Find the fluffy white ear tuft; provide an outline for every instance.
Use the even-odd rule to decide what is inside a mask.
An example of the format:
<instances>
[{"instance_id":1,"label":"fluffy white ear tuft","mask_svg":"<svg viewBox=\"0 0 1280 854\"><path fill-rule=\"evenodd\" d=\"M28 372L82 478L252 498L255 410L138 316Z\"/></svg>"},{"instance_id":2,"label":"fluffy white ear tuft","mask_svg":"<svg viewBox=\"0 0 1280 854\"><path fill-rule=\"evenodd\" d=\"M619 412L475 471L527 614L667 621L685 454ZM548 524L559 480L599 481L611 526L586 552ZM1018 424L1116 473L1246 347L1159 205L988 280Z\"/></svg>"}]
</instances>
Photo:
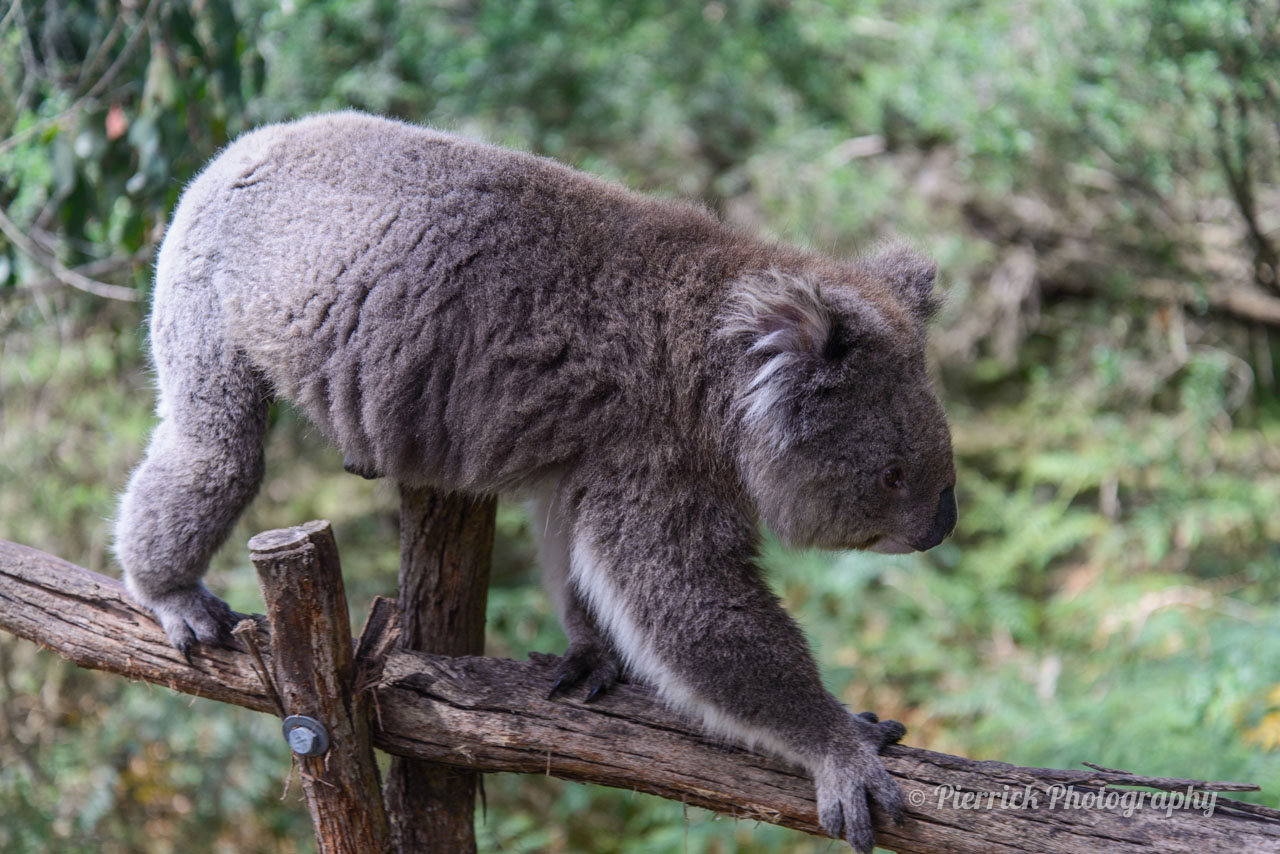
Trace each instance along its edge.
<instances>
[{"instance_id":1,"label":"fluffy white ear tuft","mask_svg":"<svg viewBox=\"0 0 1280 854\"><path fill-rule=\"evenodd\" d=\"M822 297L817 285L804 278L775 271L761 271L747 274L737 279L720 329L725 336L748 339L752 351L771 355L784 354L821 356L831 334L833 324L832 311Z\"/></svg>"},{"instance_id":2,"label":"fluffy white ear tuft","mask_svg":"<svg viewBox=\"0 0 1280 854\"><path fill-rule=\"evenodd\" d=\"M745 425L778 453L789 446L792 438L792 427L785 403L793 387L796 367L823 357L835 324L832 309L822 297L817 285L803 278L774 271L761 271L742 276L737 280L722 319L720 335L742 342L747 351L764 357L740 393L736 404Z\"/></svg>"}]
</instances>

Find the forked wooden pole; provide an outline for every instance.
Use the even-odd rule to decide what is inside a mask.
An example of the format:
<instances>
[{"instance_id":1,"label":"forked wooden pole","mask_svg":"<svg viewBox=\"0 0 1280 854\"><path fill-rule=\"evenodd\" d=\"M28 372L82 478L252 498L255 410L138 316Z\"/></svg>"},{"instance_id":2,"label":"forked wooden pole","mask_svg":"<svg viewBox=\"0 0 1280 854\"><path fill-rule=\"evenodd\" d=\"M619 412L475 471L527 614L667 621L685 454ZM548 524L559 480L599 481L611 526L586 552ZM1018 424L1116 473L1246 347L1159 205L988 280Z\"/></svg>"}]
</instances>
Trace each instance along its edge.
<instances>
[{"instance_id":1,"label":"forked wooden pole","mask_svg":"<svg viewBox=\"0 0 1280 854\"><path fill-rule=\"evenodd\" d=\"M485 617L496 504L493 498L478 499L401 485L401 561L399 587L401 645L406 649L452 656L483 654ZM471 854L475 852L474 811L479 774L470 770L393 756L385 791L386 804L391 820L393 849L401 854L429 851L445 854Z\"/></svg>"}]
</instances>

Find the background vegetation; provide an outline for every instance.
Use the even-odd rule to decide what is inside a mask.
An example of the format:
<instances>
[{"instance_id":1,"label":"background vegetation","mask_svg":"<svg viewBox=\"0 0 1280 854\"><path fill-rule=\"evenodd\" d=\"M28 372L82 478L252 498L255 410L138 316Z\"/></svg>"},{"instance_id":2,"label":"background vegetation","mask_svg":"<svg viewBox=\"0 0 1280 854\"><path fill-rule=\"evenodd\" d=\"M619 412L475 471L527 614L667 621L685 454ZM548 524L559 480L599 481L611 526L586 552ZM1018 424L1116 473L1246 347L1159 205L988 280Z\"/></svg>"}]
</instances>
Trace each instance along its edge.
<instances>
[{"instance_id":1,"label":"background vegetation","mask_svg":"<svg viewBox=\"0 0 1280 854\"><path fill-rule=\"evenodd\" d=\"M935 329L934 356L955 430L962 521L955 537L926 555L896 557L768 551L775 586L811 635L830 684L848 704L904 720L911 743L976 757L1072 768L1083 760L1154 774L1249 780L1264 785L1263 801L1280 806L1280 411L1275 394L1280 320L1280 18L1270 0L942 0L674 2L670 0L284 0L3 0L0 20L0 534L108 573L107 518L154 420L143 336L150 259L183 185L217 149L245 128L318 110L353 107L447 127L543 153L652 192L705 200L729 220L760 232L846 254L888 234L904 235L939 257L949 301ZM0 851L311 851L314 843L296 791L280 799L289 755L269 718L74 669L27 644L0 637ZM492 852L825 851L828 844L774 828L732 823L649 797L540 779L489 776L481 841ZM268 483L210 577L239 610L261 609L243 542L254 531L320 516L334 520L356 611L395 584L396 502L391 488L350 477L293 413L283 411L270 438ZM502 508L488 647L499 656L562 648L563 639L537 586L523 514Z\"/></svg>"}]
</instances>

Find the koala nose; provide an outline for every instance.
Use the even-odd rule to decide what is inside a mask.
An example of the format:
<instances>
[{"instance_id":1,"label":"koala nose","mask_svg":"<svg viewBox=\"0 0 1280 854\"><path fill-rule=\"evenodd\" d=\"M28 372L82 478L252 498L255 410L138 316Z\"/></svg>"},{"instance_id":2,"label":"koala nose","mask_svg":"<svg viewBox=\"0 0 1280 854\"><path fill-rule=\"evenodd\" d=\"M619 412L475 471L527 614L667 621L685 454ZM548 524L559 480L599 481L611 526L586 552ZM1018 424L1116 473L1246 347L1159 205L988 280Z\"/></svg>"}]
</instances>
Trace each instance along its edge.
<instances>
[{"instance_id":1,"label":"koala nose","mask_svg":"<svg viewBox=\"0 0 1280 854\"><path fill-rule=\"evenodd\" d=\"M940 495L935 518L932 528L925 538L925 542L921 544L921 550L926 550L939 544L954 530L958 516L958 511L954 493L954 488L949 486Z\"/></svg>"}]
</instances>

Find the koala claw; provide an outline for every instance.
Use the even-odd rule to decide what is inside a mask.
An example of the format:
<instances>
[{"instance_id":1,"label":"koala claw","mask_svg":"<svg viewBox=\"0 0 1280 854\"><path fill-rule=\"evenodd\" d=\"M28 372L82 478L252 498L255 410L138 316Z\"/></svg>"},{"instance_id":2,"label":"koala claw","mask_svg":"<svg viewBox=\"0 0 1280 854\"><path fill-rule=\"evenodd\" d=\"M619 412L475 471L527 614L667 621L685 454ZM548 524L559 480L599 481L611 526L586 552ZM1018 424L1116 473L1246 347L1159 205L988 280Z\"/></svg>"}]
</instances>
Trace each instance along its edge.
<instances>
[{"instance_id":1,"label":"koala claw","mask_svg":"<svg viewBox=\"0 0 1280 854\"><path fill-rule=\"evenodd\" d=\"M241 649L230 630L246 616L230 609L225 603L200 584L149 598L143 603L150 609L162 626L172 646L180 652L188 663L192 663L191 654L198 643L234 649Z\"/></svg>"},{"instance_id":2,"label":"koala claw","mask_svg":"<svg viewBox=\"0 0 1280 854\"><path fill-rule=\"evenodd\" d=\"M869 734L872 741L880 740L878 745L882 748L891 744L898 743L905 735L907 731L906 727L898 721L890 720L881 722L875 712L867 711L856 715L860 719L876 726L872 727Z\"/></svg>"},{"instance_id":3,"label":"koala claw","mask_svg":"<svg viewBox=\"0 0 1280 854\"><path fill-rule=\"evenodd\" d=\"M609 651L594 643L571 643L564 656L560 657L556 663L555 680L547 696L551 700L556 694L584 683L588 690L585 702L589 702L618 681L621 675L621 668L615 656Z\"/></svg>"},{"instance_id":4,"label":"koala claw","mask_svg":"<svg viewBox=\"0 0 1280 854\"><path fill-rule=\"evenodd\" d=\"M880 749L901 739L907 729L897 721L880 721L874 713L866 712L855 717L855 740L842 746L826 759L815 775L819 823L828 834L843 839L861 854L869 854L875 846L871 812L873 807L887 815L897 826L903 823L904 801L900 787L884 767L877 755Z\"/></svg>"}]
</instances>

